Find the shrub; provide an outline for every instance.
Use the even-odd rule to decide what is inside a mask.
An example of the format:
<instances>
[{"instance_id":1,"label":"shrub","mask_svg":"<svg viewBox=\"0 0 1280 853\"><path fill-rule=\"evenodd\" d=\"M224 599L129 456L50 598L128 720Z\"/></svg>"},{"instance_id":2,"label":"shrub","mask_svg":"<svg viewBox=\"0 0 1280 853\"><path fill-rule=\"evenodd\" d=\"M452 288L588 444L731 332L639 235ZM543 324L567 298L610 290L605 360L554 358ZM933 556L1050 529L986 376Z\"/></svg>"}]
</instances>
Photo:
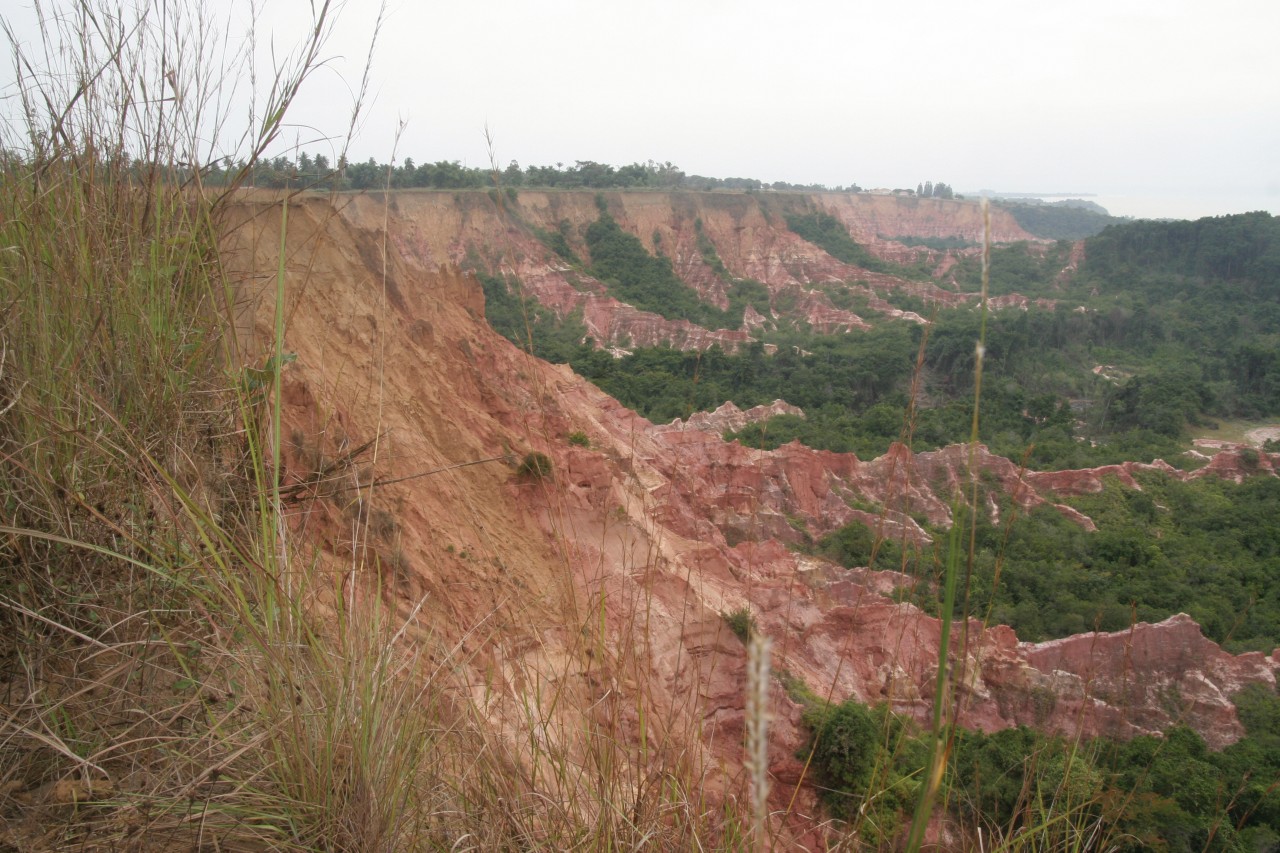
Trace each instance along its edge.
<instances>
[{"instance_id":1,"label":"shrub","mask_svg":"<svg viewBox=\"0 0 1280 853\"><path fill-rule=\"evenodd\" d=\"M579 430L569 433L567 439L570 445L582 447L589 447L591 442L589 438L584 431Z\"/></svg>"},{"instance_id":2,"label":"shrub","mask_svg":"<svg viewBox=\"0 0 1280 853\"><path fill-rule=\"evenodd\" d=\"M517 469L517 474L519 478L533 481L548 480L552 479L552 461L548 456L540 452L533 451L526 454Z\"/></svg>"},{"instance_id":3,"label":"shrub","mask_svg":"<svg viewBox=\"0 0 1280 853\"><path fill-rule=\"evenodd\" d=\"M872 778L881 737L871 709L856 702L850 701L838 705L815 708L808 711L806 721L814 733L811 748L814 766L818 769L826 786L843 795L861 796L865 794Z\"/></svg>"},{"instance_id":4,"label":"shrub","mask_svg":"<svg viewBox=\"0 0 1280 853\"><path fill-rule=\"evenodd\" d=\"M729 613L722 614L725 621L730 629L743 643L747 643L755 633L756 627L754 620L748 607L743 607Z\"/></svg>"}]
</instances>

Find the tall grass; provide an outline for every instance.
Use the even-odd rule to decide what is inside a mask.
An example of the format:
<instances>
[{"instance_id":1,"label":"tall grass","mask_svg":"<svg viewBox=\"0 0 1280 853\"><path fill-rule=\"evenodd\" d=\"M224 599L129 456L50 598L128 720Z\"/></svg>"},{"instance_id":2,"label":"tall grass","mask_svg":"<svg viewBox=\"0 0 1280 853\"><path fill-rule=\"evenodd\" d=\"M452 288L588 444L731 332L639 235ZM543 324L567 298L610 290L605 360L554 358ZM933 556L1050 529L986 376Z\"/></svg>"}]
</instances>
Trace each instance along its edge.
<instances>
[{"instance_id":1,"label":"tall grass","mask_svg":"<svg viewBox=\"0 0 1280 853\"><path fill-rule=\"evenodd\" d=\"M279 136L290 103L315 66L334 17L329 4L318 5L301 44L269 79L254 70L254 128L229 155L243 164L231 186L206 187L202 170L241 96L218 87L253 55L227 55L201 4L146 2L124 14L90 0L37 6L46 38L33 55L9 32L18 67L20 109L6 128L0 190L0 368L0 482L6 510L0 529L0 648L6 668L0 703L0 821L15 844L112 849L128 845L228 849L418 850L703 848L733 844L742 834L700 792L705 767L682 751L690 736L664 723L630 638L619 644L605 624L605 592L570 591L582 639L566 660L588 661L587 672L634 674L642 684L631 709L605 694L612 720L631 710L644 722L637 745L602 716L578 731L565 688L499 699L527 736L523 748L493 725L488 706L453 681L465 656L426 626L422 600L401 611L387 607L375 548L355 547L351 567L372 585L344 587L290 531L282 506L284 300L290 277L291 199L250 203L279 224L276 268L264 280L275 328L266 347L245 346L238 334L245 295L230 288L219 251L230 213L246 209L236 184ZM373 489L364 481L352 541L368 540ZM555 672L527 675L564 685Z\"/></svg>"},{"instance_id":2,"label":"tall grass","mask_svg":"<svg viewBox=\"0 0 1280 853\"><path fill-rule=\"evenodd\" d=\"M434 798L422 772L424 755L442 731L412 645L402 642L409 623L396 621L377 603L331 597L324 615L294 583L320 583L285 536L279 498L281 337L265 370L242 370L234 333L238 294L229 291L219 263L223 210L237 183L211 194L201 182L233 108L250 105L252 130L216 153L242 161L241 177L280 135L290 103L317 63L335 14L328 3L319 4L298 47L251 93L227 88L257 46L251 31L238 54L199 3L144 2L120 11L113 3L36 3L43 40L31 48L6 24L18 81L0 155L0 490L5 506L0 532L0 681L0 818L13 844L115 848L124 845L355 850L415 847Z\"/></svg>"},{"instance_id":3,"label":"tall grass","mask_svg":"<svg viewBox=\"0 0 1280 853\"><path fill-rule=\"evenodd\" d=\"M953 676L951 658L951 632L955 617L956 594L959 583L964 540L962 535L968 523L969 566L972 566L978 496L978 474L975 459L979 438L981 387L988 307L987 303L991 240L989 202L982 200L984 231L982 258L981 315L980 333L975 345L974 403L969 444L968 465L971 488L968 497L957 495L952 503L952 525L949 533L943 581L944 588L940 616L941 627L930 739L930 759L924 777L924 785L917 802L907 842L907 850L913 853L920 848L945 773L951 742L950 731L954 723L956 697L953 692Z\"/></svg>"}]
</instances>

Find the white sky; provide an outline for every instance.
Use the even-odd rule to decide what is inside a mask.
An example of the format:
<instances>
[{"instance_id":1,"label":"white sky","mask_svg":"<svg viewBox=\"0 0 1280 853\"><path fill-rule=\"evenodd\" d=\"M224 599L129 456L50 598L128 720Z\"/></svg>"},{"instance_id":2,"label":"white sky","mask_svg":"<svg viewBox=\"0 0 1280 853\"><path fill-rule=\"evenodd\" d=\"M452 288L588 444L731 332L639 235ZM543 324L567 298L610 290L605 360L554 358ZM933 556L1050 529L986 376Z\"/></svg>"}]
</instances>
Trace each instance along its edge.
<instances>
[{"instance_id":1,"label":"white sky","mask_svg":"<svg viewBox=\"0 0 1280 853\"><path fill-rule=\"evenodd\" d=\"M658 0L628 4L599 0L458 0L441 4L391 0L372 65L372 96L351 159L457 160L473 166L490 162L483 131L489 126L499 166L598 161L618 165L649 159L674 162L688 174L907 188L925 180L944 181L957 190L1094 193L1116 214L1196 216L1265 208L1280 214L1280 3L1275 0L1078 0L1074 2L789 0ZM332 59L314 76L293 114L293 139L345 134L379 0L348 0L326 52ZM263 23L282 45L293 39L308 15L306 0L263 0Z\"/></svg>"}]
</instances>

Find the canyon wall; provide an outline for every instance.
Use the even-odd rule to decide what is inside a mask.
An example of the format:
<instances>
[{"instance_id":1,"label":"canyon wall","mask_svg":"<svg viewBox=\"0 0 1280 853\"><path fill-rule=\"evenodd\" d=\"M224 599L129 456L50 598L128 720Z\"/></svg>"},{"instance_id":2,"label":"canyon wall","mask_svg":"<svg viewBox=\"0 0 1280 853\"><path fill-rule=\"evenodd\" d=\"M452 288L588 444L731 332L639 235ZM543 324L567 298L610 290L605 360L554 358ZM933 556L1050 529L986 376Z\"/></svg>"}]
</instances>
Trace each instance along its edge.
<instances>
[{"instance_id":1,"label":"canyon wall","mask_svg":"<svg viewBox=\"0 0 1280 853\"><path fill-rule=\"evenodd\" d=\"M868 326L860 315L834 306L821 286L844 282L869 301L870 310L919 322L920 318L884 302L883 294L895 291L953 306L975 299L948 286L946 275L955 253L905 246L891 238L903 236L957 237L979 244L984 230L978 202L837 193L602 192L541 190L512 192L403 191L340 196L337 203L342 215L372 241L385 225L391 248L426 270L443 265L470 267L518 279L525 293L561 316L580 310L588 335L602 345L668 343L682 349L704 349L717 343L729 350L751 339L751 322L734 329L707 329L634 308L609 295L605 285L552 251L542 237L561 233L580 260L590 261L583 233L600 215L599 200L624 230L639 238L650 252L668 257L678 278L710 303L724 309L733 278L762 282L771 294L772 316L757 321L798 320L821 332L847 331ZM786 214L820 212L836 217L874 256L897 263L922 263L937 270L938 282L874 272L840 262L787 229ZM991 209L993 241L1033 240L1005 210ZM699 245L699 236L710 242L727 272L722 276L708 264ZM785 309L777 297L788 294Z\"/></svg>"},{"instance_id":2,"label":"canyon wall","mask_svg":"<svg viewBox=\"0 0 1280 853\"><path fill-rule=\"evenodd\" d=\"M284 371L284 491L296 547L335 575L343 595L379 595L408 621L406 640L426 648L424 664L453 673L456 700L506 736L515 760L529 759L530 739L587 766L606 748L638 776L678 759L712 799L742 796L746 651L723 616L747 608L773 643L775 663L832 700L881 701L920 720L928 717L939 659L956 667L961 723L989 730L1023 723L1066 732L1132 735L1183 721L1219 747L1243 733L1229 698L1244 683L1275 685L1276 656L1225 654L1183 616L1113 635L1087 635L1036 645L1019 642L1009 628L968 623L943 651L938 621L894 598L899 586L922 581L898 574L844 569L787 547L856 520L922 544L929 537L916 518L948 524L953 491L970 478L965 446L916 455L899 446L875 461L791 445L765 452L722 441L716 429L751 415L730 411L666 425L651 424L563 367L534 360L488 328L478 281L452 267L472 246L490 252L533 285L586 304L604 298L567 280L529 275L535 254L516 227L496 228L487 196L459 206L442 194L406 194L384 202L373 196L292 204L286 241L286 349L298 356ZM694 217L727 235L740 224L765 242L722 253L725 263L782 281L822 275L830 260L796 261L806 249L768 229L758 202L744 198L698 201L674 223L670 196L628 196L624 208L636 227L666 231L662 243L678 256ZM226 250L243 298L246 358L270 341L280 206L245 204ZM795 756L804 739L799 707L775 684L770 765L776 803L813 815L816 799ZM976 447L974 465L1024 507L1092 488L1105 471L1031 474ZM590 196L521 193L521 216L587 222L594 209ZM551 460L550 476L532 476L518 464L534 451Z\"/></svg>"}]
</instances>

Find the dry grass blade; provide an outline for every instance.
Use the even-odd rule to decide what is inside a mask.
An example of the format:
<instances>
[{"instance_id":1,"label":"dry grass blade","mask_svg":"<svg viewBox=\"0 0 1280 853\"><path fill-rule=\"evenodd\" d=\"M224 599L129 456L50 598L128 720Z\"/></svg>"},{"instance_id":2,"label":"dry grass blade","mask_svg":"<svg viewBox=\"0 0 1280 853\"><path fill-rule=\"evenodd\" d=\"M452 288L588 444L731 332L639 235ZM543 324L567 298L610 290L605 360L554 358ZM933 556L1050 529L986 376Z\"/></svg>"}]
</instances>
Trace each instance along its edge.
<instances>
[{"instance_id":1,"label":"dry grass blade","mask_svg":"<svg viewBox=\"0 0 1280 853\"><path fill-rule=\"evenodd\" d=\"M298 682L348 697L339 708L381 710L402 721L422 691L416 683L395 701L385 692L404 681L378 648L336 647L312 630L300 635L313 644L311 662L266 629L253 577L276 569L254 559L258 503L245 499L264 478L245 448L255 443L256 420L237 421L237 386L227 387L231 316L219 265L219 208L237 181L210 201L202 193L207 166L237 151L218 151L230 105L245 95L223 85L237 75L217 72L218 61L240 64L199 4L145 2L126 9L87 0L35 4L44 39L29 48L6 21L17 76L16 112L0 146L0 301L0 490L7 504L0 544L1 765L6 768L0 814L10 837L111 848L147 837L167 845L217 838L222 846L271 846L324 832L303 829L296 816L308 810L261 761L261 749L302 721L293 703L249 689L265 675L276 690ZM315 67L334 18L327 2L319 6L299 47L273 77L260 107L265 118L244 137L239 159L247 170L278 135L290 103ZM395 823L373 805L387 798L367 780L381 766L400 769L382 786L404 793L417 748L393 737L379 759L364 757L353 766L351 803L366 802L369 816L348 818L354 838L383 832ZM72 812L49 812L51 802L83 802L88 795L101 804ZM335 683L302 675L303 664L316 674L348 673ZM90 788L62 791L70 778L83 778ZM371 739L351 733L346 754ZM312 693L314 707L330 707L323 694Z\"/></svg>"}]
</instances>

